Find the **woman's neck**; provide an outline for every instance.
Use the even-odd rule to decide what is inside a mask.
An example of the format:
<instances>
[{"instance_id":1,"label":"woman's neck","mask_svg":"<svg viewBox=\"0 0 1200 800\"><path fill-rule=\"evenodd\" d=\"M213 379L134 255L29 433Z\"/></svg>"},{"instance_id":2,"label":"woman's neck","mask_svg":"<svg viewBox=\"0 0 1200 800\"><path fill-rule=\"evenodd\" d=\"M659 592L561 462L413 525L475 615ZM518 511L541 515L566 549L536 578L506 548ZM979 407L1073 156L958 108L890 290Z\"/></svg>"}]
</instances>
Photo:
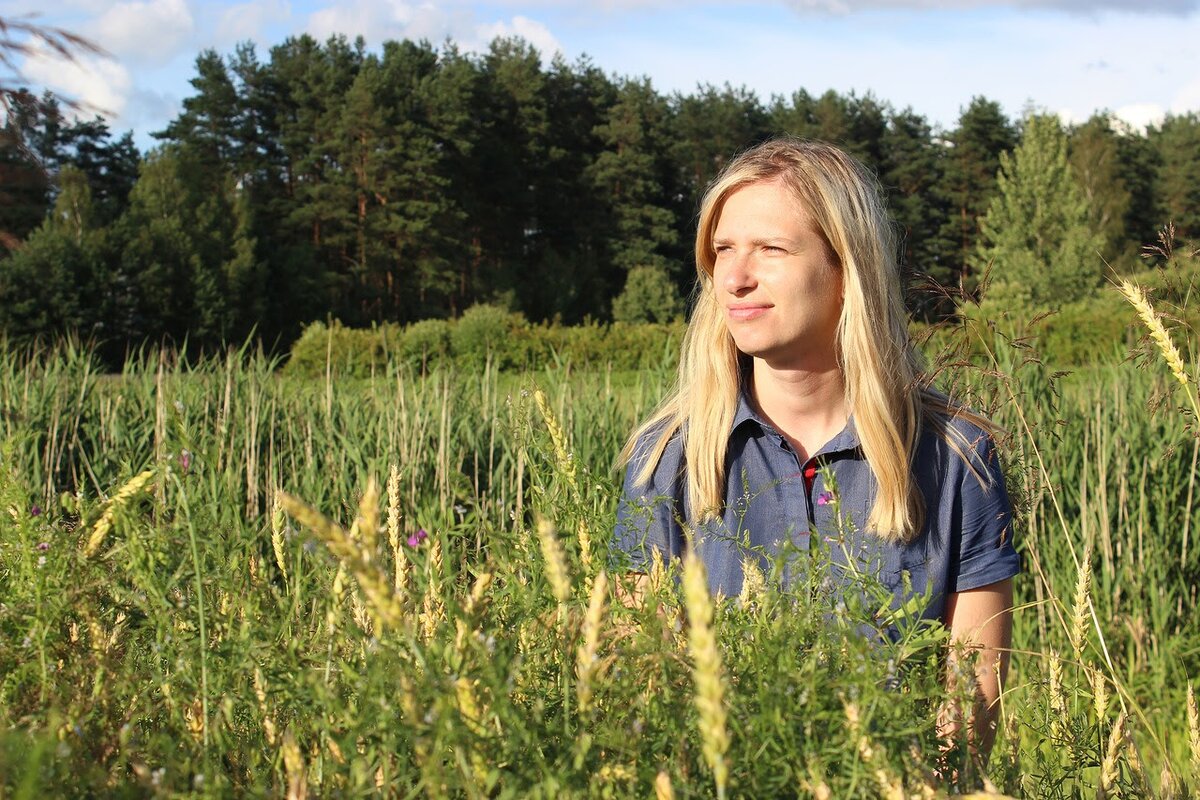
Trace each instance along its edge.
<instances>
[{"instance_id":1,"label":"woman's neck","mask_svg":"<svg viewBox=\"0 0 1200 800\"><path fill-rule=\"evenodd\" d=\"M849 413L846 403L844 380L841 370L835 365L823 370L774 369L761 359L754 359L750 380L751 396L758 410L789 442L802 462L806 460L841 431L847 423Z\"/></svg>"}]
</instances>

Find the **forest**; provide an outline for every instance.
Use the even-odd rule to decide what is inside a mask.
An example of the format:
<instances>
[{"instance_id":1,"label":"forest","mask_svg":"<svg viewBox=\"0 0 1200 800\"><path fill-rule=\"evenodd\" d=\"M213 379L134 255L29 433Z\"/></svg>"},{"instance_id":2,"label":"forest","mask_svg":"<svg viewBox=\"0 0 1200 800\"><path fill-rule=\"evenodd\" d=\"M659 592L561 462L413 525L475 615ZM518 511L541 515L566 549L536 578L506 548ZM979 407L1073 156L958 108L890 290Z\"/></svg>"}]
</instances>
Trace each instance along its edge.
<instances>
[{"instance_id":1,"label":"forest","mask_svg":"<svg viewBox=\"0 0 1200 800\"><path fill-rule=\"evenodd\" d=\"M546 322L667 321L681 316L693 278L690 251L699 196L727 157L758 141L781 132L839 142L877 172L902 237L901 262L915 319L934 322L957 314L957 297L976 295L986 274L994 297L1040 306L1077 300L1100 286L1107 271L1143 270L1141 247L1172 222L1171 238L1186 241L1200 236L1200 116L1179 114L1138 132L1103 111L1072 126L1034 108L1013 119L986 97L965 98L955 127L944 131L910 108L898 109L870 94L807 93L762 98L748 87L700 85L690 94L658 92L647 77L610 75L586 58L548 62L525 40L500 37L482 54L463 53L452 43L390 41L373 51L360 40L299 36L272 47L264 60L250 42L228 55L209 50L197 56L190 97L146 153L100 118L74 120L53 98L18 92L0 137L0 327L12 342L71 333L95 342L110 363L141 343L164 343L205 351L253 338L283 353L309 322L336 320L349 327L455 318L482 302Z\"/></svg>"}]
</instances>

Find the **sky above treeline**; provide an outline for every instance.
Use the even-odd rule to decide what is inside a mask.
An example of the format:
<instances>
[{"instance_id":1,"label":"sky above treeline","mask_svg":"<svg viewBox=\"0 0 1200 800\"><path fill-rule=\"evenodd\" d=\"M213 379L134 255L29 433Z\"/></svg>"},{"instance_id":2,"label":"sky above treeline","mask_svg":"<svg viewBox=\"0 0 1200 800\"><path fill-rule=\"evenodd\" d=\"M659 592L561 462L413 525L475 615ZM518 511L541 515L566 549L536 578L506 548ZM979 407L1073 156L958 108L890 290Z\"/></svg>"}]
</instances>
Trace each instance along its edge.
<instances>
[{"instance_id":1,"label":"sky above treeline","mask_svg":"<svg viewBox=\"0 0 1200 800\"><path fill-rule=\"evenodd\" d=\"M26 84L61 93L105 114L116 131L132 130L140 147L153 145L150 133L166 126L190 92L196 54L207 47L229 55L237 43L252 39L265 62L270 47L295 34L363 36L371 48L388 39L454 40L463 50L479 52L497 35L519 35L537 47L547 65L556 51L571 61L585 55L608 74L649 77L657 91L690 93L701 83L747 87L764 99L798 90L868 93L899 108L910 107L941 128L952 128L961 108L976 94L998 101L1011 118L1030 108L1057 113L1069 122L1085 119L1097 110L1109 110L1138 129L1170 113L1200 112L1200 0L749 0L730 2L695 0L471 0L245 0L0 0L0 18L22 18L81 34L107 50L109 58L86 57L73 64L45 55L17 61Z\"/></svg>"}]
</instances>

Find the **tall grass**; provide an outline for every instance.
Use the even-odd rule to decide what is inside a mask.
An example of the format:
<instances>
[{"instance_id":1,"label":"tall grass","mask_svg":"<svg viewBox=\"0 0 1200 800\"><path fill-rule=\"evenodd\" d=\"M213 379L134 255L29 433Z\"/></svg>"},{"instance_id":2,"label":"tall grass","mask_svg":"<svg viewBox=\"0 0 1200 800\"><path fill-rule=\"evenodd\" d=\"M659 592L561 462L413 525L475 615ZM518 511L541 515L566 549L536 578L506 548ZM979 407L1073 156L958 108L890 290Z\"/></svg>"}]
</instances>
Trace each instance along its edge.
<instances>
[{"instance_id":1,"label":"tall grass","mask_svg":"<svg viewBox=\"0 0 1200 800\"><path fill-rule=\"evenodd\" d=\"M1187 795L1200 785L1188 685L1200 672L1200 633L1192 617L1200 571L1196 539L1194 421L1172 407L1172 372L1125 363L1060 377L989 330L976 330L992 362L960 374L959 390L1003 426L1025 573L1019 577L1013 668L1004 691L999 741L985 774L963 744L946 750L935 735L938 710L948 699L940 676L944 631L908 625L896 643L875 645L849 633L870 608L824 606L815 586L764 575L743 598L720 599L690 627L677 570L656 577L644 607L627 609L628 578L606 550L617 490L611 465L624 438L666 387L668 373L438 371L423 378L403 370L347 382L280 377L276 363L250 350L193 364L151 351L132 358L120 375L100 375L85 347L0 353L0 788L15 796L149 793L446 796L814 796L819 797L938 796L984 787L1026 797Z\"/></svg>"}]
</instances>

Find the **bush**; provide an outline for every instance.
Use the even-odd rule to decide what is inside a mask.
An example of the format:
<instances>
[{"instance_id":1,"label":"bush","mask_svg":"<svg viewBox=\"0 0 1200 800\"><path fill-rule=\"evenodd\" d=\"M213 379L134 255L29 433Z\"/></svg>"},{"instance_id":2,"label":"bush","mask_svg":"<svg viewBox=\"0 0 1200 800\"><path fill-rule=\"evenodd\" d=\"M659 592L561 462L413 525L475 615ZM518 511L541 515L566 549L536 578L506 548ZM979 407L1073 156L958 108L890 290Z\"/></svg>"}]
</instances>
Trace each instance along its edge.
<instances>
[{"instance_id":1,"label":"bush","mask_svg":"<svg viewBox=\"0 0 1200 800\"><path fill-rule=\"evenodd\" d=\"M346 328L336 318L327 324L319 321L309 324L292 347L285 374L312 377L324 376L328 367L331 374L340 377L368 377L374 372L382 370L388 362L388 354L400 336L396 326L388 324L367 330Z\"/></svg>"},{"instance_id":2,"label":"bush","mask_svg":"<svg viewBox=\"0 0 1200 800\"><path fill-rule=\"evenodd\" d=\"M516 334L528 326L522 314L510 312L500 307L486 304L478 304L466 310L460 319L456 321L450 333L450 344L455 360L461 365L473 368L482 368L488 361L489 355L496 365L503 369L524 363L526 352Z\"/></svg>"},{"instance_id":3,"label":"bush","mask_svg":"<svg viewBox=\"0 0 1200 800\"><path fill-rule=\"evenodd\" d=\"M449 356L451 344L451 326L448 321L441 319L429 319L416 322L406 327L398 343L397 351L399 358L403 363L420 369L424 372L442 363Z\"/></svg>"},{"instance_id":4,"label":"bush","mask_svg":"<svg viewBox=\"0 0 1200 800\"><path fill-rule=\"evenodd\" d=\"M658 266L641 266L630 269L624 289L613 302L613 316L615 321L632 324L652 322L665 323L682 316L684 308L678 289L663 268Z\"/></svg>"}]
</instances>

